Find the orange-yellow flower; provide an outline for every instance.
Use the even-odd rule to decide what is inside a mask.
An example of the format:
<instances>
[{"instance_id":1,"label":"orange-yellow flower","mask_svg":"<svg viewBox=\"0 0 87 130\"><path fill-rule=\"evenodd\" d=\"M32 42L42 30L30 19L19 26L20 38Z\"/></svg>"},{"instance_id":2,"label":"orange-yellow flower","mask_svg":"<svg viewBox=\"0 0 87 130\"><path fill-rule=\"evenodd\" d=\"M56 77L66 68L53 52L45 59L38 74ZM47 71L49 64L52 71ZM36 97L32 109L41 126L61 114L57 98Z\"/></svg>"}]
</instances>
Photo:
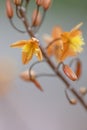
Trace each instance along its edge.
<instances>
[{"instance_id":1,"label":"orange-yellow flower","mask_svg":"<svg viewBox=\"0 0 87 130\"><path fill-rule=\"evenodd\" d=\"M81 22L80 24L79 24L69 32L62 32L62 30L60 28L56 27L54 28L52 32L52 36L51 39L53 40L57 39L55 42L50 45L49 46L47 49L48 56L49 55L54 55L58 62L59 60L59 62L63 61L68 57L72 56L76 56L77 54L78 53L82 51L83 50L82 45L84 45L84 41L83 40L81 31L79 29L82 24Z\"/></svg>"},{"instance_id":2,"label":"orange-yellow flower","mask_svg":"<svg viewBox=\"0 0 87 130\"><path fill-rule=\"evenodd\" d=\"M38 60L42 60L42 55L41 51L39 47L39 41L35 38L31 38L33 39L25 40L21 40L12 44L11 43L11 47L18 48L22 48L22 63L25 64L27 64L32 58L34 53L38 58Z\"/></svg>"}]
</instances>

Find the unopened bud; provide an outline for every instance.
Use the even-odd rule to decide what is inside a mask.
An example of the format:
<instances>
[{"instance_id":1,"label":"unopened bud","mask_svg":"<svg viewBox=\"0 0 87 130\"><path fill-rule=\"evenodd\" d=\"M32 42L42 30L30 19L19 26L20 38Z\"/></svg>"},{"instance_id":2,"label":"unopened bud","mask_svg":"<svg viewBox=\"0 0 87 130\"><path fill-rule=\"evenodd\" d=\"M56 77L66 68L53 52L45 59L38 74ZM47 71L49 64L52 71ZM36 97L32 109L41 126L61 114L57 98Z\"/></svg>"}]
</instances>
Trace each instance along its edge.
<instances>
[{"instance_id":1,"label":"unopened bud","mask_svg":"<svg viewBox=\"0 0 87 130\"><path fill-rule=\"evenodd\" d=\"M82 66L80 61L77 61L76 68L76 74L78 78L80 78L82 70Z\"/></svg>"},{"instance_id":2,"label":"unopened bud","mask_svg":"<svg viewBox=\"0 0 87 130\"><path fill-rule=\"evenodd\" d=\"M41 6L44 0L36 0L36 4L39 6Z\"/></svg>"},{"instance_id":3,"label":"unopened bud","mask_svg":"<svg viewBox=\"0 0 87 130\"><path fill-rule=\"evenodd\" d=\"M21 4L21 0L13 0L14 4L18 6L19 5Z\"/></svg>"},{"instance_id":4,"label":"unopened bud","mask_svg":"<svg viewBox=\"0 0 87 130\"><path fill-rule=\"evenodd\" d=\"M40 24L41 20L41 16L40 12L39 12L36 10L34 10L32 17L32 25L34 26L38 26Z\"/></svg>"},{"instance_id":5,"label":"unopened bud","mask_svg":"<svg viewBox=\"0 0 87 130\"><path fill-rule=\"evenodd\" d=\"M11 3L11 1L10 0L6 0L6 12L9 19L11 19L13 16L13 9Z\"/></svg>"},{"instance_id":6,"label":"unopened bud","mask_svg":"<svg viewBox=\"0 0 87 130\"><path fill-rule=\"evenodd\" d=\"M66 76L70 79L74 81L77 80L77 76L76 75L68 65L63 65L63 70Z\"/></svg>"},{"instance_id":7,"label":"unopened bud","mask_svg":"<svg viewBox=\"0 0 87 130\"><path fill-rule=\"evenodd\" d=\"M77 100L73 98L71 100L70 98L70 103L74 105L77 104Z\"/></svg>"},{"instance_id":8,"label":"unopened bud","mask_svg":"<svg viewBox=\"0 0 87 130\"><path fill-rule=\"evenodd\" d=\"M85 95L87 92L87 88L83 87L82 86L79 90L82 95Z\"/></svg>"},{"instance_id":9,"label":"unopened bud","mask_svg":"<svg viewBox=\"0 0 87 130\"><path fill-rule=\"evenodd\" d=\"M51 3L51 0L43 0L43 4L42 5L45 10L46 10L50 7Z\"/></svg>"},{"instance_id":10,"label":"unopened bud","mask_svg":"<svg viewBox=\"0 0 87 130\"><path fill-rule=\"evenodd\" d=\"M20 78L24 80L25 81L34 83L35 86L41 91L43 91L43 89L39 83L35 78L35 72L32 70L30 73L32 75L29 76L29 70L28 70L26 71L25 71L20 74Z\"/></svg>"}]
</instances>

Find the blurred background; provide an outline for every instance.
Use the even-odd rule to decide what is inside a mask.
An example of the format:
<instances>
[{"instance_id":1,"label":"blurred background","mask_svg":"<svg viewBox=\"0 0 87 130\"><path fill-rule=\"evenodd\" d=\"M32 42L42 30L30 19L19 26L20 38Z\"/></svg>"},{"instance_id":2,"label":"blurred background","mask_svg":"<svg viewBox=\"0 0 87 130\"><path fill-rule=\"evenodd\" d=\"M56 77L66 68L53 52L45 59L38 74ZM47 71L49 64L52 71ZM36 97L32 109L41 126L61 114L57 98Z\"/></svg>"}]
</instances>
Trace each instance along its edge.
<instances>
[{"instance_id":1,"label":"blurred background","mask_svg":"<svg viewBox=\"0 0 87 130\"><path fill-rule=\"evenodd\" d=\"M80 103L79 103L75 106L70 105L65 96L65 95L64 91L65 87L61 80L56 78L46 78L48 77L38 79L42 86L44 90L44 92L40 92L34 85L34 84L21 80L19 76L22 71L28 70L30 66L33 62L37 60L35 56L32 61L27 65L23 65L21 61L21 50L17 49L10 48L10 44L23 39L27 39L29 38L27 34L22 34L13 29L10 24L8 19L7 18L5 8L5 0L0 0L0 130L59 130L86 130L87 128L87 114L86 110L82 107ZM50 34L53 27L53 26L58 25L62 27L65 31L70 31L73 27L81 22L83 22L83 26L80 28L82 29L85 43L86 43L87 37L87 0L75 0L77 1L71 0L53 0L50 8L46 15L46 17L43 24L40 29L38 33L36 34L42 42L43 44L43 34ZM84 50L79 56L82 62L83 66L83 72L80 81L76 82L72 82L70 83L74 85L73 86L78 88L83 86L87 87L87 78L86 80L87 74L87 45L85 44ZM48 65L44 64L40 64L42 65L37 65L34 69L38 72L49 72L51 71ZM21 22L21 21L14 17L14 21L17 27L24 29L24 27ZM29 15L35 7L33 4L35 0L31 0L31 5L29 8ZM66 63L69 61L65 61Z\"/></svg>"}]
</instances>

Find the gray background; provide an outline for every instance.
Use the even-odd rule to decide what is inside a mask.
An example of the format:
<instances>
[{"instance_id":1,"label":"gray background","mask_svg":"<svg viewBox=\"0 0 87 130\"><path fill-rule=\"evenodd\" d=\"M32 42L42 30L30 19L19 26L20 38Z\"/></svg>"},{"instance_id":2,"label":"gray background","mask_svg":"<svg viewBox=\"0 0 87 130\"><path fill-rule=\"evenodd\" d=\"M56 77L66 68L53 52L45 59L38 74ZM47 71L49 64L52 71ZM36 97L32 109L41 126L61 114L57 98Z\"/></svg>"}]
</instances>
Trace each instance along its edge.
<instances>
[{"instance_id":1,"label":"gray background","mask_svg":"<svg viewBox=\"0 0 87 130\"><path fill-rule=\"evenodd\" d=\"M15 63L17 67L17 76L11 86L13 89L5 96L0 98L0 130L59 130L87 130L87 113L84 109L79 103L75 106L70 105L67 100L65 96L64 91L65 86L64 85L59 79L55 78L43 78L39 79L39 80L42 85L44 89L44 92L42 93L31 83L27 83L23 81L19 78L19 74L23 71L27 70L32 63L37 60L35 56L32 61L27 65L22 65L21 60L21 51L18 49L13 49L9 47L11 43L15 42L16 41L29 38L27 34L21 34L12 28L6 16L5 7L5 0L0 0L0 58L7 57ZM56 25L60 25L66 31L68 31L73 27L79 23L82 22L84 23L81 29L82 29L84 37L85 42L86 44L87 36L86 38L87 32L87 0L53 0L51 8L49 10L46 15L46 20L45 18L44 22L37 35L41 40L43 35L43 34L52 32L51 31L53 26ZM71 82L74 86L78 88L81 86L87 86L87 78L86 80L87 74L87 52L86 54L87 47L85 43L84 51L78 56L81 58L83 65L83 71L82 76L80 81L75 83ZM45 64L41 65L38 65L35 69L40 72L41 71L50 71L49 67ZM19 20L15 19L14 20L17 26L22 28L23 29L22 25ZM32 0L31 9L32 11L32 5L34 1L35 0ZM9 63L6 63L6 67L7 65ZM66 64L68 61L67 59Z\"/></svg>"}]
</instances>

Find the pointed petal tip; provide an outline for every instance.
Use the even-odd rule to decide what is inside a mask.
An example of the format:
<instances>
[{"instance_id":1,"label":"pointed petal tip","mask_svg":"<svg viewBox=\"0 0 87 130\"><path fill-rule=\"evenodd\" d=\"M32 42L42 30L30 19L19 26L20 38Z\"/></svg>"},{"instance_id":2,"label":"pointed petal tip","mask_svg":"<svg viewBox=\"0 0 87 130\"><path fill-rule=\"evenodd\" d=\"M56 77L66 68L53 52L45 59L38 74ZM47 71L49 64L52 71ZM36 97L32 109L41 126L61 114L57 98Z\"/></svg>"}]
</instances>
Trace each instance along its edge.
<instances>
[{"instance_id":1,"label":"pointed petal tip","mask_svg":"<svg viewBox=\"0 0 87 130\"><path fill-rule=\"evenodd\" d=\"M44 88L43 90L42 86L39 90L42 92L44 92Z\"/></svg>"},{"instance_id":2,"label":"pointed petal tip","mask_svg":"<svg viewBox=\"0 0 87 130\"><path fill-rule=\"evenodd\" d=\"M39 82L35 79L32 80L32 81L38 89L42 92L44 91L42 87Z\"/></svg>"},{"instance_id":3,"label":"pointed petal tip","mask_svg":"<svg viewBox=\"0 0 87 130\"><path fill-rule=\"evenodd\" d=\"M83 22L81 22L80 21L79 26L82 26L83 24Z\"/></svg>"},{"instance_id":4,"label":"pointed petal tip","mask_svg":"<svg viewBox=\"0 0 87 130\"><path fill-rule=\"evenodd\" d=\"M14 43L10 45L10 47L15 48L19 47Z\"/></svg>"},{"instance_id":5,"label":"pointed petal tip","mask_svg":"<svg viewBox=\"0 0 87 130\"><path fill-rule=\"evenodd\" d=\"M27 44L27 41L25 40L21 40L19 41L18 41L14 43L11 44L10 47L20 48Z\"/></svg>"},{"instance_id":6,"label":"pointed petal tip","mask_svg":"<svg viewBox=\"0 0 87 130\"><path fill-rule=\"evenodd\" d=\"M80 22L79 24L74 27L71 31L71 32L79 29L83 24L83 22Z\"/></svg>"}]
</instances>

